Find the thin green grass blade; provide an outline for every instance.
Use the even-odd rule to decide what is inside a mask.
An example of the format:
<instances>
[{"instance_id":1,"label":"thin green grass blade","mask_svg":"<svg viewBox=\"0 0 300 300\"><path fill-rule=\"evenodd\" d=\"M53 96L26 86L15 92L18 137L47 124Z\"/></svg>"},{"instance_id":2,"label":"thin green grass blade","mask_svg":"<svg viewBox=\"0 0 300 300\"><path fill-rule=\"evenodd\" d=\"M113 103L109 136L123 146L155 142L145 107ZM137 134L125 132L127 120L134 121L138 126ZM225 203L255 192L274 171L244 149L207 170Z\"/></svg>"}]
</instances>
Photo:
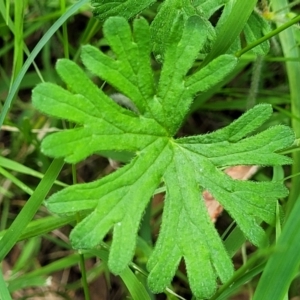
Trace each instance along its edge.
<instances>
[{"instance_id":1,"label":"thin green grass blade","mask_svg":"<svg viewBox=\"0 0 300 300\"><path fill-rule=\"evenodd\" d=\"M300 206L300 195L299 195L292 211L283 229L274 252L270 257L257 287L253 300L269 299L276 300L282 300L288 291L291 283L298 271L300 263L300 220L299 216Z\"/></svg>"},{"instance_id":2,"label":"thin green grass blade","mask_svg":"<svg viewBox=\"0 0 300 300\"><path fill-rule=\"evenodd\" d=\"M31 64L41 50L62 24L81 7L85 4L89 2L89 0L80 0L69 8L66 13L61 16L49 29L41 39L28 57L16 78L12 85L0 115L0 127L2 126L6 115L9 110L13 99L19 87L22 80Z\"/></svg>"},{"instance_id":3,"label":"thin green grass blade","mask_svg":"<svg viewBox=\"0 0 300 300\"><path fill-rule=\"evenodd\" d=\"M32 195L33 191L32 189L25 184L20 180L17 178L11 173L1 167L0 168L0 174L1 174L6 178L8 179L12 182L22 190L29 195Z\"/></svg>"},{"instance_id":4,"label":"thin green grass blade","mask_svg":"<svg viewBox=\"0 0 300 300\"><path fill-rule=\"evenodd\" d=\"M262 272L266 264L265 263L261 263L261 264L246 272L235 281L234 282L234 283L229 286L229 285L224 289L222 293L218 293L215 295L220 295L216 298L215 296L211 299L209 300L226 300L230 299L229 297L236 293L243 286L248 282L254 278L254 277Z\"/></svg>"},{"instance_id":5,"label":"thin green grass blade","mask_svg":"<svg viewBox=\"0 0 300 300\"><path fill-rule=\"evenodd\" d=\"M231 13L222 27L219 32L216 38L216 41L211 51L204 60L203 65L207 64L212 60L220 55L225 53L229 48L241 32L243 30L244 26L252 12L258 0L247 0L249 1L241 0L237 0L234 5Z\"/></svg>"},{"instance_id":6,"label":"thin green grass blade","mask_svg":"<svg viewBox=\"0 0 300 300\"><path fill-rule=\"evenodd\" d=\"M246 239L243 233L239 227L237 226L236 226L224 241L224 245L230 257L233 257L238 250L239 249L240 249L242 245L246 240Z\"/></svg>"},{"instance_id":7,"label":"thin green grass blade","mask_svg":"<svg viewBox=\"0 0 300 300\"><path fill-rule=\"evenodd\" d=\"M44 22L40 21L39 22L33 23L29 28L24 31L23 35L23 39L29 38L28 37L39 29L40 29ZM9 52L14 46L14 41L10 41L12 42L6 42L5 45L2 46L0 50L0 57ZM29 52L26 51L27 55ZM24 45L25 47L25 44Z\"/></svg>"},{"instance_id":8,"label":"thin green grass blade","mask_svg":"<svg viewBox=\"0 0 300 300\"><path fill-rule=\"evenodd\" d=\"M0 261L2 261L6 255L16 243L21 235L23 231L31 220L42 203L53 184L59 173L64 163L62 159L55 159L51 164L42 180L40 182L36 189L14 221L0 241Z\"/></svg>"},{"instance_id":9,"label":"thin green grass blade","mask_svg":"<svg viewBox=\"0 0 300 300\"><path fill-rule=\"evenodd\" d=\"M300 120L299 122L300 114L300 91L299 87L300 77L300 64L299 49L296 38L295 28L291 27L283 31L279 35L279 37L284 55L285 57L290 58L297 58L298 61L286 61L286 67L289 83L291 102L291 114L296 117L292 119L292 126L297 138L300 138ZM292 179L289 200L287 204L286 211L287 215L290 213L298 197L299 192L300 180L300 176L294 176ZM287 0L273 0L271 4L274 11L281 11L281 13L289 13L288 4L289 4ZM300 152L294 152L292 155L294 162L292 166L292 174L296 174L300 172ZM299 15L295 19L300 17Z\"/></svg>"},{"instance_id":10,"label":"thin green grass blade","mask_svg":"<svg viewBox=\"0 0 300 300\"><path fill-rule=\"evenodd\" d=\"M300 16L298 16L278 27L262 37L258 39L254 42L248 45L247 46L236 53L236 57L239 57L250 50L268 40L284 31L292 26L300 22ZM299 58L295 57L287 57L285 58L273 59L273 61L284 61L299 62Z\"/></svg>"},{"instance_id":11,"label":"thin green grass blade","mask_svg":"<svg viewBox=\"0 0 300 300\"><path fill-rule=\"evenodd\" d=\"M119 275L123 281L127 288L133 300L141 300L139 299L147 300L151 300L151 298L143 284L142 284L129 267L127 266L123 272ZM96 251L92 251L92 254L93 253L107 264L108 262L108 252L104 250L100 250Z\"/></svg>"},{"instance_id":12,"label":"thin green grass blade","mask_svg":"<svg viewBox=\"0 0 300 300\"><path fill-rule=\"evenodd\" d=\"M47 286L49 283L49 279L45 277L37 276L32 278L24 280L13 281L11 285L10 282L8 287L10 292L12 293L19 290L26 290L26 289L35 287L40 289ZM35 298L30 298L33 299L37 299Z\"/></svg>"},{"instance_id":13,"label":"thin green grass blade","mask_svg":"<svg viewBox=\"0 0 300 300\"><path fill-rule=\"evenodd\" d=\"M19 277L10 279L8 281L8 287L10 291L13 291L18 289L23 286L24 286L24 281L25 283L35 278L37 278L43 276L48 276L54 273L55 272L65 269L67 269L78 264L79 260L79 255L77 252L76 254L72 254L48 264L48 265L38 268L26 274L20 275ZM89 259L95 255L91 254L88 253L84 255L85 259ZM2 299L6 300L6 298Z\"/></svg>"},{"instance_id":14,"label":"thin green grass blade","mask_svg":"<svg viewBox=\"0 0 300 300\"><path fill-rule=\"evenodd\" d=\"M45 234L54 230L62 227L76 220L76 215L71 215L73 216L66 216L62 217L52 216L46 217L32 221L30 222L24 230L21 235L18 239L17 242L37 236ZM4 230L0 232L0 241L4 234L8 231Z\"/></svg>"},{"instance_id":15,"label":"thin green grass blade","mask_svg":"<svg viewBox=\"0 0 300 300\"><path fill-rule=\"evenodd\" d=\"M9 15L8 13L7 15L7 10L9 10L10 6L9 4L10 0L8 0L6 4L5 5L4 1L0 1L0 12L3 18L4 19L5 19L6 24L10 29L13 28L14 30L14 25ZM11 31L14 32L14 31L15 30Z\"/></svg>"},{"instance_id":16,"label":"thin green grass blade","mask_svg":"<svg viewBox=\"0 0 300 300\"><path fill-rule=\"evenodd\" d=\"M10 0L6 0L6 5L5 18L4 18L6 22L7 25L8 23L10 12Z\"/></svg>"},{"instance_id":17,"label":"thin green grass blade","mask_svg":"<svg viewBox=\"0 0 300 300\"><path fill-rule=\"evenodd\" d=\"M250 257L250 259L241 267L235 272L231 279L222 286L220 288L214 296L209 300L222 300L229 299L229 295L248 281L249 281L263 270L266 263L266 257L268 257L273 250L269 248L258 251ZM261 298L264 299L269 299L267 298Z\"/></svg>"},{"instance_id":18,"label":"thin green grass blade","mask_svg":"<svg viewBox=\"0 0 300 300\"><path fill-rule=\"evenodd\" d=\"M124 283L128 289L132 297L132 299L137 300L142 299L149 300L151 299L145 287L139 280L133 272L128 266L120 275Z\"/></svg>"},{"instance_id":19,"label":"thin green grass blade","mask_svg":"<svg viewBox=\"0 0 300 300\"><path fill-rule=\"evenodd\" d=\"M0 300L12 300L12 298L11 297L5 281L2 273L2 265L0 262Z\"/></svg>"},{"instance_id":20,"label":"thin green grass blade","mask_svg":"<svg viewBox=\"0 0 300 300\"><path fill-rule=\"evenodd\" d=\"M69 58L69 49L68 36L68 32L67 25L65 22L62 26L63 36L63 42L64 56L65 58ZM61 11L64 12L66 11L66 0L62 0L60 1Z\"/></svg>"},{"instance_id":21,"label":"thin green grass blade","mask_svg":"<svg viewBox=\"0 0 300 300\"><path fill-rule=\"evenodd\" d=\"M2 16L6 18L6 23L8 27L15 37L14 41L11 44L15 46L18 50L19 48L21 50L15 51L17 49L13 49L15 54L17 53L18 59L16 60L16 56L14 56L14 64L17 60L18 64L17 68L14 66L13 71L13 77L15 80L16 74L18 74L23 62L23 49L27 56L31 55L27 46L24 41L25 36L23 32L23 19L21 15L22 14L23 16L23 9L24 8L19 5L17 6L17 10L15 13L17 16L17 20L15 19L16 26L18 27L16 31L15 26L9 15L5 16L5 8L6 10L4 3L0 1L0 12ZM34 61L33 65L36 71L36 72L43 82L42 77L40 71ZM19 14L18 9L20 12L20 8L22 8L22 12L20 13ZM18 43L16 43L16 38L18 41ZM16 6L18 4L15 4L15 8ZM13 83L11 80L11 84Z\"/></svg>"},{"instance_id":22,"label":"thin green grass blade","mask_svg":"<svg viewBox=\"0 0 300 300\"><path fill-rule=\"evenodd\" d=\"M25 166L19 163L9 159L8 158L0 157L0 167L14 171L20 173L32 176L38 178L42 179L44 175L45 174L43 174ZM57 185L64 187L69 186L65 183L58 181L53 182Z\"/></svg>"},{"instance_id":23,"label":"thin green grass blade","mask_svg":"<svg viewBox=\"0 0 300 300\"><path fill-rule=\"evenodd\" d=\"M14 20L15 24L14 39L14 51L13 70L13 74L12 81L19 72L23 64L23 21L24 7L24 3L23 1L19 1L15 3L14 8Z\"/></svg>"},{"instance_id":24,"label":"thin green grass blade","mask_svg":"<svg viewBox=\"0 0 300 300\"><path fill-rule=\"evenodd\" d=\"M22 243L22 250L18 256L15 260L13 265L10 269L10 275L13 276L17 275L20 272L25 272L30 270L30 263L29 263L36 254L40 251L41 241L41 237L36 236Z\"/></svg>"}]
</instances>

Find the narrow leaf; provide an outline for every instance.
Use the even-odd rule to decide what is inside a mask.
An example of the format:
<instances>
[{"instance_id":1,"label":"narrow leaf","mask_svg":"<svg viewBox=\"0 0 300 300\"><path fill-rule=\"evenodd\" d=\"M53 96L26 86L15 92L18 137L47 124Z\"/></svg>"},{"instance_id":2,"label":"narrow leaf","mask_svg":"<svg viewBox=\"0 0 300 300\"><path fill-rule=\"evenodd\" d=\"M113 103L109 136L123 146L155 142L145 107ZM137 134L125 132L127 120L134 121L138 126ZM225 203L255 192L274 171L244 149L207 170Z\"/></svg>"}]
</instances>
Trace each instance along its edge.
<instances>
[{"instance_id":1,"label":"narrow leaf","mask_svg":"<svg viewBox=\"0 0 300 300\"><path fill-rule=\"evenodd\" d=\"M266 299L279 300L283 299L289 289L291 282L298 272L300 261L300 242L299 244L300 233L299 229L300 223L299 213L300 207L300 197L298 197L294 207L284 227L274 251L270 257L264 270L254 295L254 300ZM275 283L270 286L270 282Z\"/></svg>"},{"instance_id":2,"label":"narrow leaf","mask_svg":"<svg viewBox=\"0 0 300 300\"><path fill-rule=\"evenodd\" d=\"M205 59L204 64L208 63L215 58L222 54L226 53L230 46L231 46L243 29L257 2L257 0L250 0L246 1L242 0L238 0L234 1L228 1L227 7L229 8L229 14L224 18L224 22L218 22L217 29L217 34L215 42L209 55Z\"/></svg>"}]
</instances>

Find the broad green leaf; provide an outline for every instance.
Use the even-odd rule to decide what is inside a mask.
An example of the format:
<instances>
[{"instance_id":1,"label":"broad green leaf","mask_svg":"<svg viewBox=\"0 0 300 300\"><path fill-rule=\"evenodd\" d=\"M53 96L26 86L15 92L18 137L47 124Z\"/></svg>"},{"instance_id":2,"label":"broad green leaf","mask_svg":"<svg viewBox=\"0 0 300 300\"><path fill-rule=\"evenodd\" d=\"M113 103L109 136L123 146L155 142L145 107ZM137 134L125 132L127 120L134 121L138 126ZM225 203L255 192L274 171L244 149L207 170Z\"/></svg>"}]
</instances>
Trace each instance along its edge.
<instances>
[{"instance_id":1,"label":"broad green leaf","mask_svg":"<svg viewBox=\"0 0 300 300\"><path fill-rule=\"evenodd\" d=\"M161 292L169 285L182 258L186 264L190 284L195 297L206 298L213 294L216 288L217 277L223 283L233 275L233 266L220 238L210 220L200 193L206 188L227 210L250 241L259 246L267 242L263 229L259 225L261 220L272 224L277 198L287 196L287 190L281 182L248 182L233 180L222 172L219 168L241 164L278 165L290 164L290 159L275 152L291 145L295 136L289 127L277 126L256 134L258 128L272 115L272 107L267 104L258 105L228 126L213 133L177 139L173 138L188 112L194 96L205 91L226 77L236 67L237 59L231 55L222 55L213 60L199 71L191 72L193 64L205 41L205 25L200 17L192 16L184 22L179 18L173 26L179 30L166 48L162 69L158 81L154 80L150 57L151 42L148 23L143 19L134 20L132 30L125 19L118 17L110 18L104 25L104 34L114 53L112 58L90 45L82 48L82 60L86 68L129 98L136 110L126 109L120 106L93 83L81 68L71 61L61 59L57 64L57 70L69 90L47 83L40 84L33 90L33 103L41 111L52 116L69 120L76 124L75 128L55 133L45 138L41 149L47 154L54 157L64 157L67 162L75 163L98 151L130 151L136 155L130 162L113 173L94 182L71 186L51 196L46 205L53 213L66 214L82 213L83 220L73 229L70 238L75 249L89 249L97 246L109 231L113 228L113 239L108 264L112 272L121 274L134 255L138 228L145 209L156 189L163 183L166 190L165 204L161 229L155 249L148 262L150 288L156 292Z\"/></svg>"},{"instance_id":2,"label":"broad green leaf","mask_svg":"<svg viewBox=\"0 0 300 300\"><path fill-rule=\"evenodd\" d=\"M155 0L100 0L91 0L92 4L94 8L94 15L101 20L104 21L111 16L120 16L124 17L128 19L136 15L146 8L152 4L157 1Z\"/></svg>"}]
</instances>

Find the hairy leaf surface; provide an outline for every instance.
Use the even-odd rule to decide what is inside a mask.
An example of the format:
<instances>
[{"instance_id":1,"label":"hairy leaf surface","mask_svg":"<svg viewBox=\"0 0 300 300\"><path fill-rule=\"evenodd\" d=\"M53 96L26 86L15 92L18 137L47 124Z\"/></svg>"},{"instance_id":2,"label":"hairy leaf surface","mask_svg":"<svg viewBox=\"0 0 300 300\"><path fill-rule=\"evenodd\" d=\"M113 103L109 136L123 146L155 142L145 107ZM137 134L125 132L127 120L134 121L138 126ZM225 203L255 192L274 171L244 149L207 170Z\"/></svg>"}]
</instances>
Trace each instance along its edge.
<instances>
[{"instance_id":1,"label":"hairy leaf surface","mask_svg":"<svg viewBox=\"0 0 300 300\"><path fill-rule=\"evenodd\" d=\"M136 15L149 6L157 0L91 0L92 4L94 7L94 13L100 20L105 21L108 17L113 16L120 16L124 17L128 19Z\"/></svg>"},{"instance_id":2,"label":"hairy leaf surface","mask_svg":"<svg viewBox=\"0 0 300 300\"><path fill-rule=\"evenodd\" d=\"M184 22L179 21L175 24L176 34L166 49L163 66L158 81L154 80L150 59L151 47L149 26L143 18L135 20L132 30L124 18L118 17L109 18L104 25L104 34L114 53L114 57L108 56L91 45L82 48L82 60L85 67L131 100L136 109L130 110L120 106L93 83L81 68L71 61L63 59L57 62L57 72L66 84L67 89L48 83L42 83L33 90L33 103L38 109L51 116L69 120L77 124L74 128L49 135L42 142L42 152L53 157L64 157L67 162L75 163L98 151L131 151L136 156L125 166L95 182L71 186L51 196L46 204L53 213L68 214L83 212L86 217L71 232L71 241L74 249L89 249L97 246L109 231L113 228L113 238L108 265L113 273L120 274L133 257L139 225L144 211L156 188L163 183L166 188L165 204L160 232L155 249L148 263L150 288L156 292L161 292L169 285L182 258L186 264L188 276L193 292L198 298L206 298L214 293L217 277L224 283L233 275L233 265L208 215L201 194L205 188L224 206L250 241L259 247L266 242L264 231L258 224L262 221L269 223L273 221L277 198L287 196L287 190L281 182L250 182L234 180L222 172L220 168L242 164L277 165L290 164L290 159L275 152L291 145L295 138L290 127L276 126L254 135L250 135L272 115L272 107L266 104L256 106L227 127L208 134L175 139L174 136L181 125L188 112L194 96L207 90L228 75L236 65L237 61L233 55L222 55L197 72L188 73L206 39L206 24L200 17L192 16Z\"/></svg>"},{"instance_id":3,"label":"hairy leaf surface","mask_svg":"<svg viewBox=\"0 0 300 300\"><path fill-rule=\"evenodd\" d=\"M232 0L164 0L159 7L156 15L151 24L151 29L152 49L158 61L164 61L165 52L169 44L173 37L171 32L176 32L176 25L179 21L184 22L190 17L196 15L202 18L203 24L206 34L206 44L202 52L207 53L215 41L216 35L223 26L225 21L232 12L232 8L236 1ZM120 0L116 1L108 0L91 0L94 7L94 15L98 18L103 21L112 16L122 16L128 19L132 18L157 1L155 0ZM249 44L266 34L270 29L268 24L265 19L254 11L245 25L244 30L245 41ZM268 53L270 44L266 41L252 50L253 53L264 55ZM240 38L237 38L227 53L234 53L241 49ZM222 9L221 14L215 28L209 20L215 12Z\"/></svg>"}]
</instances>

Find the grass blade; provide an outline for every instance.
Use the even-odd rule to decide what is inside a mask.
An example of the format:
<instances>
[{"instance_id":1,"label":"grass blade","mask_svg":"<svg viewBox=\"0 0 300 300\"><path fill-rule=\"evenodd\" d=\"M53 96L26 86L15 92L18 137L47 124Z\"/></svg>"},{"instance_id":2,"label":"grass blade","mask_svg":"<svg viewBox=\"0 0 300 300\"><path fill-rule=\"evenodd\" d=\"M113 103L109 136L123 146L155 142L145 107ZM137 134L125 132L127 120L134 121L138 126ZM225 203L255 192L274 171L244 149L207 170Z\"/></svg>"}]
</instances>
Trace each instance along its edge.
<instances>
[{"instance_id":1,"label":"grass blade","mask_svg":"<svg viewBox=\"0 0 300 300\"><path fill-rule=\"evenodd\" d=\"M18 240L22 233L24 228L25 228L33 217L48 193L59 173L63 165L63 159L57 159L52 162L45 175L41 181L32 195L28 200L23 208L7 231L3 237L0 241L0 261L2 261L7 254L15 244Z\"/></svg>"},{"instance_id":2,"label":"grass blade","mask_svg":"<svg viewBox=\"0 0 300 300\"><path fill-rule=\"evenodd\" d=\"M252 12L258 0L250 0L246 1L242 0L237 0L234 5L231 13L217 35L215 44L213 46L212 51L208 54L203 63L203 66L207 64L212 60L220 55L225 53L231 45L241 32L244 26Z\"/></svg>"},{"instance_id":3,"label":"grass blade","mask_svg":"<svg viewBox=\"0 0 300 300\"><path fill-rule=\"evenodd\" d=\"M44 174L41 173L25 166L24 165L10 159L4 157L0 157L0 169L1 171L1 167L7 169L20 173L32 176L38 178L42 179L44 175ZM60 186L65 187L69 185L59 181L55 181L54 183Z\"/></svg>"},{"instance_id":4,"label":"grass blade","mask_svg":"<svg viewBox=\"0 0 300 300\"><path fill-rule=\"evenodd\" d=\"M300 224L299 212L300 208L300 195L299 195L295 205L283 229L274 252L270 257L257 287L253 300L269 299L276 300L282 300L286 294L289 288L291 282L297 273L300 262L300 230L299 232Z\"/></svg>"},{"instance_id":5,"label":"grass blade","mask_svg":"<svg viewBox=\"0 0 300 300\"><path fill-rule=\"evenodd\" d=\"M90 1L88 0L81 0L76 3L70 7L70 9L66 11L66 13L61 16L49 29L46 33L41 39L28 57L16 78L12 85L0 115L0 127L2 126L6 115L9 110L14 97L20 85L22 80L30 66L33 62L36 57L41 50L62 24L82 6Z\"/></svg>"},{"instance_id":6,"label":"grass blade","mask_svg":"<svg viewBox=\"0 0 300 300\"><path fill-rule=\"evenodd\" d=\"M299 49L296 38L295 28L291 27L284 31L279 34L279 37L283 51L284 57L289 58L296 58L298 61L286 61L286 67L290 91L291 103L291 114L296 117L292 117L292 125L294 132L295 130L296 137L300 138L300 120L299 122L300 114L300 91L299 87L300 77L300 70ZM292 177L290 194L286 209L287 216L290 213L295 203L299 193L300 179L300 175ZM287 0L272 0L272 7L274 11L280 11L285 14L289 12L288 8L288 4L289 4ZM294 152L292 155L294 162L292 166L292 174L296 174L300 172L300 152Z\"/></svg>"},{"instance_id":7,"label":"grass blade","mask_svg":"<svg viewBox=\"0 0 300 300\"><path fill-rule=\"evenodd\" d=\"M16 3L15 2L14 9L15 9L14 16L15 23L14 42L14 53L13 74L13 78L14 80L15 74L19 73L20 70L23 63L23 23L24 7L24 3L25 2L21 1Z\"/></svg>"},{"instance_id":8,"label":"grass blade","mask_svg":"<svg viewBox=\"0 0 300 300\"><path fill-rule=\"evenodd\" d=\"M12 300L12 298L11 297L5 281L2 273L2 264L0 264L1 269L0 270L0 300Z\"/></svg>"},{"instance_id":9,"label":"grass blade","mask_svg":"<svg viewBox=\"0 0 300 300\"><path fill-rule=\"evenodd\" d=\"M32 195L33 191L30 187L25 184L20 180L17 178L12 174L1 167L0 168L0 174L4 176L6 178L12 182L22 190L26 193L30 195Z\"/></svg>"},{"instance_id":10,"label":"grass blade","mask_svg":"<svg viewBox=\"0 0 300 300\"><path fill-rule=\"evenodd\" d=\"M151 298L143 285L129 267L127 266L124 271L120 274L120 276L130 293L130 296L131 294L133 300L141 300L139 299L147 300L151 300ZM92 251L92 252L107 264L108 262L108 252L104 250L99 250L97 251Z\"/></svg>"},{"instance_id":11,"label":"grass blade","mask_svg":"<svg viewBox=\"0 0 300 300\"><path fill-rule=\"evenodd\" d=\"M18 242L22 240L29 239L33 237L45 234L54 230L58 228L60 228L76 220L76 216L74 215L72 216L66 216L62 217L52 216L46 217L32 221L28 225L24 230L19 238L18 237ZM0 241L3 235L4 236L6 232L6 230L4 230L0 232Z\"/></svg>"}]
</instances>

